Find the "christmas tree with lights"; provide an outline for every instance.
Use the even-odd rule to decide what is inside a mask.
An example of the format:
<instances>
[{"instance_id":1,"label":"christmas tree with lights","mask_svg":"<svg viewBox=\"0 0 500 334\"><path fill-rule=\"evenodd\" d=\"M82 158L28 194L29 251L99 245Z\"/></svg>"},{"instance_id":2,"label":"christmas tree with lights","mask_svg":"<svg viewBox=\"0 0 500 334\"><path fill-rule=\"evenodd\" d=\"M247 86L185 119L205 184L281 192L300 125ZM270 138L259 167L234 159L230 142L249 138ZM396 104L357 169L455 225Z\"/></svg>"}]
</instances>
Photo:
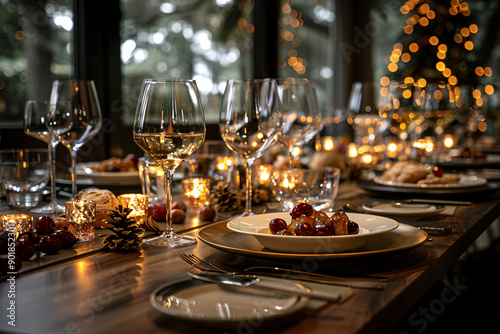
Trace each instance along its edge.
<instances>
[{"instance_id":1,"label":"christmas tree with lights","mask_svg":"<svg viewBox=\"0 0 500 334\"><path fill-rule=\"evenodd\" d=\"M473 39L479 30L477 22L466 0L408 0L399 10L405 17L402 36L394 46L387 63L388 75L382 79L387 81L394 80L408 84L414 84L427 93L427 98L439 99L439 110L447 109L442 105L453 103L460 112L448 117L448 121L458 123L465 132L461 135L466 135L479 130L486 131L486 123L484 123L484 111L485 99L494 92L493 86L487 82L491 81L492 69L484 65L484 52L475 46ZM445 124L443 118L439 113L440 120L435 119L432 131L436 134L444 134L444 124L452 128L452 123ZM426 130L429 122L423 124L416 130L422 132ZM425 117L430 119L431 115L426 112ZM440 88L431 90L431 86ZM444 96L437 97L438 92Z\"/></svg>"}]
</instances>

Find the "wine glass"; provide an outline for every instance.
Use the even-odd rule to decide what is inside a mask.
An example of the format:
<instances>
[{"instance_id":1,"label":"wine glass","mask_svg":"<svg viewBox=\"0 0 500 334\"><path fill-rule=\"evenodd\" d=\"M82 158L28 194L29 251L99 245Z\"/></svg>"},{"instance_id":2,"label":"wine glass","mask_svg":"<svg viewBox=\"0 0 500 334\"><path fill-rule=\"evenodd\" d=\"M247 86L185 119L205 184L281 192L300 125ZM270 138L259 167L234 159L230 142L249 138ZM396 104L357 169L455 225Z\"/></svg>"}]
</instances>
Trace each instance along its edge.
<instances>
[{"instance_id":1,"label":"wine glass","mask_svg":"<svg viewBox=\"0 0 500 334\"><path fill-rule=\"evenodd\" d=\"M251 185L252 181L251 172L253 162L262 155L269 148L278 142L282 134L283 124L281 105L277 90L277 82L273 79L257 79L253 80L228 80L222 99L219 124L221 135L227 146L245 160L246 176L246 206L243 216L254 215L251 209L252 195Z\"/></svg>"},{"instance_id":2,"label":"wine glass","mask_svg":"<svg viewBox=\"0 0 500 334\"><path fill-rule=\"evenodd\" d=\"M423 130L421 135L420 142L425 143L425 155L430 155L431 160L437 160L444 150L443 141L446 134L453 134L458 130L462 128L461 114L457 111L463 104L462 94L460 87L454 87L443 81L433 83L429 83L422 89L423 103L423 115L425 119L422 125Z\"/></svg>"},{"instance_id":3,"label":"wine glass","mask_svg":"<svg viewBox=\"0 0 500 334\"><path fill-rule=\"evenodd\" d=\"M289 159L289 169L294 169L294 151L297 147L301 148L308 142L318 134L321 124L321 113L318 105L315 91L313 86L309 80L303 79L288 78L286 79L278 79L277 84L278 94L281 100L283 120L283 133L280 140L287 148Z\"/></svg>"},{"instance_id":4,"label":"wine glass","mask_svg":"<svg viewBox=\"0 0 500 334\"><path fill-rule=\"evenodd\" d=\"M52 126L49 117L50 113L49 102L45 100L28 100L25 105L24 124L24 130L27 135L45 142L48 146L48 152L50 167L51 191L51 203L46 206L31 210L36 213L57 215L65 211L64 207L57 204L56 193L56 184L55 180L56 174L56 147L60 141L52 131L66 132L70 130L72 126L72 120L68 107L65 113L54 115Z\"/></svg>"},{"instance_id":5,"label":"wine glass","mask_svg":"<svg viewBox=\"0 0 500 334\"><path fill-rule=\"evenodd\" d=\"M172 203L171 184L173 175L175 170L181 163L198 149L204 141L206 129L203 110L198 89L195 80L183 80L171 79L163 80L145 79L142 84L135 116L133 128L133 135L135 143L147 154L152 158L163 168L165 174L166 220L167 224L165 232L158 237L143 241L149 245L173 248L190 245L197 241L193 238L177 235L172 229L171 208Z\"/></svg>"},{"instance_id":6,"label":"wine glass","mask_svg":"<svg viewBox=\"0 0 500 334\"><path fill-rule=\"evenodd\" d=\"M373 146L380 143L382 138L382 133L388 129L390 125L394 109L390 100L390 91L389 82L385 83L367 82L355 82L353 84L348 103L348 107L351 115L350 119L354 130L355 140L356 144Z\"/></svg>"},{"instance_id":7,"label":"wine glass","mask_svg":"<svg viewBox=\"0 0 500 334\"><path fill-rule=\"evenodd\" d=\"M81 80L67 80L63 81L55 81L53 84L50 102L52 115L58 113L69 105L73 121L73 125L69 131L55 134L61 142L70 151L71 159L71 169L72 191L73 197L77 195L76 174L76 163L78 150L93 137L97 134L101 127L102 123L102 118L99 103L95 86L93 81Z\"/></svg>"}]
</instances>

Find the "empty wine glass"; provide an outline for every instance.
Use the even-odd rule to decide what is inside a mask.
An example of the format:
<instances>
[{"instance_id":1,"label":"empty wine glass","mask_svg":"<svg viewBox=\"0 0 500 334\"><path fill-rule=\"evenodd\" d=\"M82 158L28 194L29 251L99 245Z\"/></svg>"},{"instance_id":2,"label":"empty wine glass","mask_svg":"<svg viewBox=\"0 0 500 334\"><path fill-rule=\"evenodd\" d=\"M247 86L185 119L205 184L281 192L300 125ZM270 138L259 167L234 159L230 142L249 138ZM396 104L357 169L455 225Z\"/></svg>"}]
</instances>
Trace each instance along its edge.
<instances>
[{"instance_id":1,"label":"empty wine glass","mask_svg":"<svg viewBox=\"0 0 500 334\"><path fill-rule=\"evenodd\" d=\"M45 100L28 100L25 105L24 124L24 130L27 135L45 142L48 146L50 168L51 190L51 203L43 207L31 210L36 213L49 214L56 216L65 211L64 206L58 205L56 197L56 148L60 141L52 131L61 132L69 131L72 126L72 119L68 109L61 114L55 114L51 124L49 117L50 115L49 102Z\"/></svg>"},{"instance_id":2,"label":"empty wine glass","mask_svg":"<svg viewBox=\"0 0 500 334\"><path fill-rule=\"evenodd\" d=\"M382 133L389 128L394 110L390 98L390 81L381 83L375 82L355 82L352 87L348 103L348 107L350 111L352 125L355 132L355 142L359 145L366 145L373 146L382 142Z\"/></svg>"},{"instance_id":3,"label":"empty wine glass","mask_svg":"<svg viewBox=\"0 0 500 334\"><path fill-rule=\"evenodd\" d=\"M70 150L71 160L71 169L72 191L73 197L77 195L76 174L76 163L78 150L93 137L100 130L102 122L101 112L96 90L93 81L79 80L66 80L64 81L56 81L53 83L51 97L50 101L52 114L57 113L62 109L66 108L69 104L73 121L73 125L69 131L56 134L61 143Z\"/></svg>"},{"instance_id":4,"label":"empty wine glass","mask_svg":"<svg viewBox=\"0 0 500 334\"><path fill-rule=\"evenodd\" d=\"M257 79L253 80L228 80L222 99L219 124L221 135L227 146L245 160L246 176L246 204L244 216L253 215L251 208L252 197L251 182L252 184L251 168L254 161L258 158L269 148L278 142L282 134L283 128L283 123L281 105L277 90L276 80L271 79Z\"/></svg>"},{"instance_id":5,"label":"empty wine glass","mask_svg":"<svg viewBox=\"0 0 500 334\"><path fill-rule=\"evenodd\" d=\"M172 248L190 245L196 242L196 239L174 233L172 226L171 209L172 202L171 185L173 175L175 170L181 163L198 149L204 141L206 128L203 110L198 89L195 80L179 80L175 79L161 80L147 79L143 81L140 93L133 126L133 135L135 143L147 154L157 162L163 169L165 174L166 216L167 227L164 233L157 237L143 241L151 245Z\"/></svg>"},{"instance_id":6,"label":"empty wine glass","mask_svg":"<svg viewBox=\"0 0 500 334\"><path fill-rule=\"evenodd\" d=\"M280 140L287 148L290 168L294 168L294 153L296 147L301 148L308 142L318 134L321 124L321 113L317 101L316 93L312 84L308 79L302 79L288 78L286 79L277 79L277 85L278 93L281 100L283 119L283 133Z\"/></svg>"}]
</instances>

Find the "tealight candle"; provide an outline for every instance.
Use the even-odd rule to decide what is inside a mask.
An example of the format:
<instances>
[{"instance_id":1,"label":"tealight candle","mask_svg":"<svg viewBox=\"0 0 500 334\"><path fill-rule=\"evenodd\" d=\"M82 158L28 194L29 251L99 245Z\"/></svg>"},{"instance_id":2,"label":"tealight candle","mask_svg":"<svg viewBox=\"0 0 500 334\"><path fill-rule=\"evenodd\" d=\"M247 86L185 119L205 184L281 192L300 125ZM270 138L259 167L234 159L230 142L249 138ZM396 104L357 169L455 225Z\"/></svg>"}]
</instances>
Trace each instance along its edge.
<instances>
[{"instance_id":1,"label":"tealight candle","mask_svg":"<svg viewBox=\"0 0 500 334\"><path fill-rule=\"evenodd\" d=\"M192 207L200 207L206 205L208 205L209 201L210 191L210 179L204 178L191 178L182 181L183 191L183 199L186 205Z\"/></svg>"},{"instance_id":2,"label":"tealight candle","mask_svg":"<svg viewBox=\"0 0 500 334\"><path fill-rule=\"evenodd\" d=\"M334 150L336 145L335 144L335 140L333 137L329 136L322 138L323 146L322 144L323 150L328 151Z\"/></svg>"},{"instance_id":3,"label":"tealight candle","mask_svg":"<svg viewBox=\"0 0 500 334\"><path fill-rule=\"evenodd\" d=\"M259 185L268 185L271 183L272 165L259 165L258 168L256 175L256 179L255 179Z\"/></svg>"},{"instance_id":4,"label":"tealight candle","mask_svg":"<svg viewBox=\"0 0 500 334\"><path fill-rule=\"evenodd\" d=\"M96 202L92 200L73 200L65 203L65 213L68 224L68 230L81 242L93 240L95 235L96 209Z\"/></svg>"},{"instance_id":5,"label":"tealight candle","mask_svg":"<svg viewBox=\"0 0 500 334\"><path fill-rule=\"evenodd\" d=\"M0 223L1 231L10 231L15 233L16 240L20 234L27 232L32 230L33 218L31 215L25 214L7 214L0 216Z\"/></svg>"},{"instance_id":6,"label":"tealight candle","mask_svg":"<svg viewBox=\"0 0 500 334\"><path fill-rule=\"evenodd\" d=\"M117 197L119 202L124 208L128 208L132 210L129 215L130 218L133 218L140 224L146 220L148 215L148 196L143 194L122 194Z\"/></svg>"},{"instance_id":7,"label":"tealight candle","mask_svg":"<svg viewBox=\"0 0 500 334\"><path fill-rule=\"evenodd\" d=\"M231 166L235 164L235 158L229 157L221 156L216 158L216 166L217 170L221 171L225 171L229 169Z\"/></svg>"}]
</instances>

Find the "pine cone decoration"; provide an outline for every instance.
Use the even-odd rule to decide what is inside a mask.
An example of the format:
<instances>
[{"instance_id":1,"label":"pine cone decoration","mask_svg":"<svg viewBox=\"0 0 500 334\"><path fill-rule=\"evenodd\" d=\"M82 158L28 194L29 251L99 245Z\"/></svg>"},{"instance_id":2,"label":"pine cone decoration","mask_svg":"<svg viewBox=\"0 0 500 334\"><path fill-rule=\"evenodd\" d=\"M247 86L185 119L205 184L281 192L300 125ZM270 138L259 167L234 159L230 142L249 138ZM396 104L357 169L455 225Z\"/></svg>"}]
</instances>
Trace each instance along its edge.
<instances>
[{"instance_id":1,"label":"pine cone decoration","mask_svg":"<svg viewBox=\"0 0 500 334\"><path fill-rule=\"evenodd\" d=\"M210 196L210 206L221 212L233 211L238 209L242 207L241 198L237 192L233 191L229 184L228 184L223 181L219 182L212 188Z\"/></svg>"},{"instance_id":2,"label":"pine cone decoration","mask_svg":"<svg viewBox=\"0 0 500 334\"><path fill-rule=\"evenodd\" d=\"M108 250L121 252L135 250L142 244L142 237L144 234L144 230L140 227L136 220L129 218L128 216L133 209L125 208L120 204L116 209L109 212L110 221L106 219L105 223L112 225L114 228L106 228L113 231L116 235L108 235L103 241L104 248Z\"/></svg>"}]
</instances>

